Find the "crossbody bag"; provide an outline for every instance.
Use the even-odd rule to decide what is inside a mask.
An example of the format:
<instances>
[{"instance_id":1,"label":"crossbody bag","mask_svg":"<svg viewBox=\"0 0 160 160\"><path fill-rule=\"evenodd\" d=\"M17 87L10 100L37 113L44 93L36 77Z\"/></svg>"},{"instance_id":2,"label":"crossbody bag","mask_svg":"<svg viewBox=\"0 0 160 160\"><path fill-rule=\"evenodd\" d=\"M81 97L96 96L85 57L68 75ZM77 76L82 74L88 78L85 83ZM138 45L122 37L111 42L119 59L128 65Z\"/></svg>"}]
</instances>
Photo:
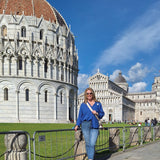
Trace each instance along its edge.
<instances>
[{"instance_id":1,"label":"crossbody bag","mask_svg":"<svg viewBox=\"0 0 160 160\"><path fill-rule=\"evenodd\" d=\"M87 105L91 112L93 111L93 110L88 103L87 101ZM100 120L96 114L95 116L98 121Z\"/></svg>"}]
</instances>

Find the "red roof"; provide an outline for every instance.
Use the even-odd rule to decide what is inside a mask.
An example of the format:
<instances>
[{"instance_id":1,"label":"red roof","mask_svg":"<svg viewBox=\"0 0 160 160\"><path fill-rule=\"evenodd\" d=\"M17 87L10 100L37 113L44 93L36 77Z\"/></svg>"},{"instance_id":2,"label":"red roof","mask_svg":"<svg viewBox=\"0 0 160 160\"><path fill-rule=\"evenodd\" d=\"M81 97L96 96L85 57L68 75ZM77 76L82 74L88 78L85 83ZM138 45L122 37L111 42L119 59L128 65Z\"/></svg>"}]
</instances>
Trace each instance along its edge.
<instances>
[{"instance_id":1,"label":"red roof","mask_svg":"<svg viewBox=\"0 0 160 160\"><path fill-rule=\"evenodd\" d=\"M43 14L43 18L46 20L51 20L52 23L54 21L56 23L62 22L59 24L61 25L65 25L65 24L64 20L58 12L58 16L57 13L57 11L45 0L0 0L0 14L3 14L4 11L6 15L7 14L10 15L10 14L17 15L22 15L24 12L24 15L29 16L37 16L35 17L40 18Z\"/></svg>"}]
</instances>

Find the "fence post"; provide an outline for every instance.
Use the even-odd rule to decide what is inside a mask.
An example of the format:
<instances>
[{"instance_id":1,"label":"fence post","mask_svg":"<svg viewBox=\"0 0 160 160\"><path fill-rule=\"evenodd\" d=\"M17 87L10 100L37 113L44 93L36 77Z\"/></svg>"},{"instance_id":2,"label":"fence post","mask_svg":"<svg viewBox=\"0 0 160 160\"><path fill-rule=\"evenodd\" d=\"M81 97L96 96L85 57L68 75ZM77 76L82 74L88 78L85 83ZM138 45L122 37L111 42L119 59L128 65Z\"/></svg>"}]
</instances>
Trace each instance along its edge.
<instances>
[{"instance_id":1,"label":"fence post","mask_svg":"<svg viewBox=\"0 0 160 160\"><path fill-rule=\"evenodd\" d=\"M141 146L143 143L143 127L141 127Z\"/></svg>"},{"instance_id":2,"label":"fence post","mask_svg":"<svg viewBox=\"0 0 160 160\"><path fill-rule=\"evenodd\" d=\"M86 153L85 145L85 141L81 130L79 130L75 132L75 146L74 150L75 154L76 157L75 158L75 160L83 160L87 159L87 157L85 153ZM77 155L79 154L79 156L76 156Z\"/></svg>"},{"instance_id":3,"label":"fence post","mask_svg":"<svg viewBox=\"0 0 160 160\"><path fill-rule=\"evenodd\" d=\"M110 128L109 131L109 150L112 151L117 151L119 149L120 141L120 137L119 133L120 135L120 130L116 128Z\"/></svg>"},{"instance_id":4,"label":"fence post","mask_svg":"<svg viewBox=\"0 0 160 160\"><path fill-rule=\"evenodd\" d=\"M16 132L18 133L10 133L6 134L4 139L5 141L5 145L7 149L7 152L5 154L5 160L27 160L27 152L26 148L27 144L27 135L24 133Z\"/></svg>"},{"instance_id":5,"label":"fence post","mask_svg":"<svg viewBox=\"0 0 160 160\"><path fill-rule=\"evenodd\" d=\"M153 127L153 141L155 141L155 127Z\"/></svg>"},{"instance_id":6,"label":"fence post","mask_svg":"<svg viewBox=\"0 0 160 160\"><path fill-rule=\"evenodd\" d=\"M123 131L123 151L125 151L125 132L126 130L124 126Z\"/></svg>"}]
</instances>

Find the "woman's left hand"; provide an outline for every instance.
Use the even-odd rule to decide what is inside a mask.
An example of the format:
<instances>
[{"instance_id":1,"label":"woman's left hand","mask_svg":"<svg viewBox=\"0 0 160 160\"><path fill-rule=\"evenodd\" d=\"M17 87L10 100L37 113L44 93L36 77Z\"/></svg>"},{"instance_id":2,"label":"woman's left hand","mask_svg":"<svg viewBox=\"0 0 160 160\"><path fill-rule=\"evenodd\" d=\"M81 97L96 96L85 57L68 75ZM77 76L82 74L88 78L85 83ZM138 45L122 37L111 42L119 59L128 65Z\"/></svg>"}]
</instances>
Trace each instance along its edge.
<instances>
[{"instance_id":1,"label":"woman's left hand","mask_svg":"<svg viewBox=\"0 0 160 160\"><path fill-rule=\"evenodd\" d=\"M98 115L98 113L94 110L91 112L95 115Z\"/></svg>"}]
</instances>

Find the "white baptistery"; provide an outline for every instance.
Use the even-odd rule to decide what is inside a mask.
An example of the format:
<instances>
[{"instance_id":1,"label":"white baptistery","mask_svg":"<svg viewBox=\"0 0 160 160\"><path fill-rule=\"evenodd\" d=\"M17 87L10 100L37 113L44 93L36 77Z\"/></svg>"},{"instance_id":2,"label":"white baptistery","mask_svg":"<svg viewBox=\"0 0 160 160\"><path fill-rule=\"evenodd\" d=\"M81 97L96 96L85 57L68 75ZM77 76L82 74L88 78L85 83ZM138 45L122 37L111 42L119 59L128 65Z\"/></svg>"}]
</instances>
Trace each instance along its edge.
<instances>
[{"instance_id":1,"label":"white baptistery","mask_svg":"<svg viewBox=\"0 0 160 160\"><path fill-rule=\"evenodd\" d=\"M58 123L75 121L77 116L77 95L78 57L73 33L70 30L61 14L45 0L1 0L0 3L0 122L27 123Z\"/></svg>"}]
</instances>

